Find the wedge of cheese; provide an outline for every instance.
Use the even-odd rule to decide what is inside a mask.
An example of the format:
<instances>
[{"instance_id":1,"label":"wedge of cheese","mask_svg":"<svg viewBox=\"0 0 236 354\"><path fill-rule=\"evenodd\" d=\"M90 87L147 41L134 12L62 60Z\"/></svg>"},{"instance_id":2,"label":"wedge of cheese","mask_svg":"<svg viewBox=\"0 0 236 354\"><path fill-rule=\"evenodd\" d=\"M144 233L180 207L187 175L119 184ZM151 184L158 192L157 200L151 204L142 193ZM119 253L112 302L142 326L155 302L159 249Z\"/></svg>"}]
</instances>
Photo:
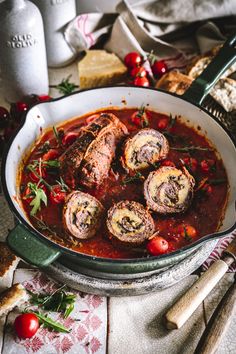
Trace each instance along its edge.
<instances>
[{"instance_id":1,"label":"wedge of cheese","mask_svg":"<svg viewBox=\"0 0 236 354\"><path fill-rule=\"evenodd\" d=\"M79 79L79 84L81 89L110 85L121 82L126 78L127 70L126 66L122 62L118 57L114 54L109 53L104 50L88 50L85 57L78 63Z\"/></svg>"}]
</instances>

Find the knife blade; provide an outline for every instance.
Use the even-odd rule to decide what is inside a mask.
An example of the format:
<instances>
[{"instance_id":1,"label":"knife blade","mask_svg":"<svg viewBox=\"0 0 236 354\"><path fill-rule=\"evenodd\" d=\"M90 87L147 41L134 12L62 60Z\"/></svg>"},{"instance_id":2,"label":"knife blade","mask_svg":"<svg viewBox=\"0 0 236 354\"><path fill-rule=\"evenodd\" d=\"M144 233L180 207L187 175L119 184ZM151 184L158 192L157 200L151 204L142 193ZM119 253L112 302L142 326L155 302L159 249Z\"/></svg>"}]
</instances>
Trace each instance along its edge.
<instances>
[{"instance_id":1,"label":"knife blade","mask_svg":"<svg viewBox=\"0 0 236 354\"><path fill-rule=\"evenodd\" d=\"M195 311L198 307L227 271L229 267L236 259L236 236L224 251L221 259L218 260L213 263L206 272L204 272L201 276L183 296L178 299L176 303L168 310L164 317L165 326L169 329L177 329L181 327Z\"/></svg>"}]
</instances>

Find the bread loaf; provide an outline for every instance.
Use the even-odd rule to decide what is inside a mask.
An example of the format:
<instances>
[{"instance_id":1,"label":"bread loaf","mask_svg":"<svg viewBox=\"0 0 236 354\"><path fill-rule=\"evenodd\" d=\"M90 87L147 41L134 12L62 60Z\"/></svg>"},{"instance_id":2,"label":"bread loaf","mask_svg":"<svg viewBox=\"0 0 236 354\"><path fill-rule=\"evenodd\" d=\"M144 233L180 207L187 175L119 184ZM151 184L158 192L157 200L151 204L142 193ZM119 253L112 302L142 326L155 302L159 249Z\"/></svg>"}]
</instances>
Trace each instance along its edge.
<instances>
[{"instance_id":1,"label":"bread loaf","mask_svg":"<svg viewBox=\"0 0 236 354\"><path fill-rule=\"evenodd\" d=\"M155 87L158 88L181 95L184 93L191 84L193 80L189 77L188 76L176 71L172 71L162 76L162 78L157 82Z\"/></svg>"},{"instance_id":2,"label":"bread loaf","mask_svg":"<svg viewBox=\"0 0 236 354\"><path fill-rule=\"evenodd\" d=\"M2 293L0 295L0 317L5 315L12 310L17 306L19 306L28 300L28 295L26 291L22 285L20 284L14 284L12 287L6 290Z\"/></svg>"},{"instance_id":3,"label":"bread loaf","mask_svg":"<svg viewBox=\"0 0 236 354\"><path fill-rule=\"evenodd\" d=\"M109 53L104 50L88 50L85 57L78 63L79 79L79 84L81 89L110 85L121 82L125 79L127 71L126 67L118 57L114 54Z\"/></svg>"},{"instance_id":4,"label":"bread loaf","mask_svg":"<svg viewBox=\"0 0 236 354\"><path fill-rule=\"evenodd\" d=\"M10 285L13 271L16 267L19 261L19 258L14 255L9 248L6 243L2 242L0 242L0 292Z\"/></svg>"}]
</instances>

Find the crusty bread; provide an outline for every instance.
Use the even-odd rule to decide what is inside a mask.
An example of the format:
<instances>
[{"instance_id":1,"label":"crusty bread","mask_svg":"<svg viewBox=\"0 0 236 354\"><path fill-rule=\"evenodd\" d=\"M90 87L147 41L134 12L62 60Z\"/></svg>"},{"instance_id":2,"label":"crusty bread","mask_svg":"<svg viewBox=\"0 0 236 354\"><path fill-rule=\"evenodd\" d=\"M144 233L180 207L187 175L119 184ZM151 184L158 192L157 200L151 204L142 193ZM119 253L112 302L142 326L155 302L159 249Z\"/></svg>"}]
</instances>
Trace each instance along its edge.
<instances>
[{"instance_id":1,"label":"crusty bread","mask_svg":"<svg viewBox=\"0 0 236 354\"><path fill-rule=\"evenodd\" d=\"M79 84L81 89L93 87L97 87L105 85L109 85L117 83L122 81L126 76L127 70L126 66L122 62L115 54L109 53L104 50L88 50L85 57L78 63L79 79Z\"/></svg>"},{"instance_id":2,"label":"crusty bread","mask_svg":"<svg viewBox=\"0 0 236 354\"><path fill-rule=\"evenodd\" d=\"M186 72L186 74L190 77L194 79L198 77L207 66L208 66L212 59L212 57L205 56L207 57L198 57L193 60L191 64L187 67Z\"/></svg>"},{"instance_id":3,"label":"crusty bread","mask_svg":"<svg viewBox=\"0 0 236 354\"><path fill-rule=\"evenodd\" d=\"M236 81L232 79L228 78L223 78L218 81L216 85L212 88L210 93L213 98L228 112L230 112L236 110Z\"/></svg>"},{"instance_id":4,"label":"crusty bread","mask_svg":"<svg viewBox=\"0 0 236 354\"><path fill-rule=\"evenodd\" d=\"M172 71L162 76L162 78L157 82L155 87L158 88L181 95L184 93L191 84L193 80L186 75L183 74L177 71Z\"/></svg>"},{"instance_id":5,"label":"crusty bread","mask_svg":"<svg viewBox=\"0 0 236 354\"><path fill-rule=\"evenodd\" d=\"M4 291L4 292L0 294L0 317L4 315L5 315L16 307L21 305L25 302L26 302L28 298L28 294L24 288L21 284L17 283L18 284L15 284L10 288Z\"/></svg>"},{"instance_id":6,"label":"crusty bread","mask_svg":"<svg viewBox=\"0 0 236 354\"><path fill-rule=\"evenodd\" d=\"M13 270L15 269L19 261L19 258L15 256L9 248L6 243L2 242L0 242L0 292L4 290L7 286L10 286L12 275Z\"/></svg>"}]
</instances>

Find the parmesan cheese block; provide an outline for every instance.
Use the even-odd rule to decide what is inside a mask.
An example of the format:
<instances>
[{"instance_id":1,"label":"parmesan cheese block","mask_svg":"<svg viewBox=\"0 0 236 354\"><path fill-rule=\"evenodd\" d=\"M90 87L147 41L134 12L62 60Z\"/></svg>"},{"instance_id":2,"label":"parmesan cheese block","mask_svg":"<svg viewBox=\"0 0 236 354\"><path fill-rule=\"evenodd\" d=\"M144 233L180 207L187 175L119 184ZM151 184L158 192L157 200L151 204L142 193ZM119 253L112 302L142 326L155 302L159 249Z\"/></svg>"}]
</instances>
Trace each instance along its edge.
<instances>
[{"instance_id":1,"label":"parmesan cheese block","mask_svg":"<svg viewBox=\"0 0 236 354\"><path fill-rule=\"evenodd\" d=\"M81 89L96 87L114 84L122 81L126 77L127 69L120 59L114 54L109 53L103 50L88 50L85 57L78 63L79 79L79 84Z\"/></svg>"}]
</instances>

